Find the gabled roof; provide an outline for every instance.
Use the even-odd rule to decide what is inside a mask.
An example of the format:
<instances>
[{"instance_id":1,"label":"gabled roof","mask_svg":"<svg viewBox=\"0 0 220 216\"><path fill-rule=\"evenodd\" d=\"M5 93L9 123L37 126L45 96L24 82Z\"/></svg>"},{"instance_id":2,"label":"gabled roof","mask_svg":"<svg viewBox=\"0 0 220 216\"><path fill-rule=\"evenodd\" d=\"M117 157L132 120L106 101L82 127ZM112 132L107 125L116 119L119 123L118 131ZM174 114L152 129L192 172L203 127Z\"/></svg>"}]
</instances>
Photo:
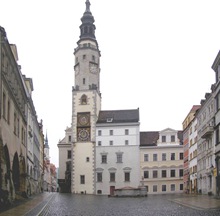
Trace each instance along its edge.
<instances>
[{"instance_id":1,"label":"gabled roof","mask_svg":"<svg viewBox=\"0 0 220 216\"><path fill-rule=\"evenodd\" d=\"M97 124L102 123L124 123L139 122L139 107L138 109L124 110L114 110L100 111L99 114L97 122Z\"/></svg>"}]
</instances>

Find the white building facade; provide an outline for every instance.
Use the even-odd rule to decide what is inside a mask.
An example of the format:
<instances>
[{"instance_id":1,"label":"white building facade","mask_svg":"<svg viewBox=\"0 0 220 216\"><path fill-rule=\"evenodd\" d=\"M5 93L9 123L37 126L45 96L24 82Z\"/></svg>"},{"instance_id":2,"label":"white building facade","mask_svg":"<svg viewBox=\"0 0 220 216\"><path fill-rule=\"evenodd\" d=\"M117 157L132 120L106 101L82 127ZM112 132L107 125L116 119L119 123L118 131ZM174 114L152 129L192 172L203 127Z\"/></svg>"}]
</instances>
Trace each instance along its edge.
<instances>
[{"instance_id":1,"label":"white building facade","mask_svg":"<svg viewBox=\"0 0 220 216\"><path fill-rule=\"evenodd\" d=\"M72 159L72 129L71 127L67 127L65 131L65 137L61 140L60 140L58 144L59 152L59 168L58 177L59 191L62 192L71 192L71 173L72 167L71 169Z\"/></svg>"},{"instance_id":2,"label":"white building facade","mask_svg":"<svg viewBox=\"0 0 220 216\"><path fill-rule=\"evenodd\" d=\"M100 111L99 117L96 126L96 194L110 195L114 195L115 189L130 188L137 188L140 184L140 171L139 148L139 109L134 110L130 110Z\"/></svg>"},{"instance_id":3,"label":"white building facade","mask_svg":"<svg viewBox=\"0 0 220 216\"><path fill-rule=\"evenodd\" d=\"M198 187L198 192L204 194L216 194L216 181L214 172L213 172L216 166L215 163L215 149L214 126L214 117L215 113L214 102L214 98L212 93L206 93L205 95L205 99L201 101L201 107L197 113L196 116L198 122L198 126L197 128L198 132L197 153L197 161L198 165L197 167Z\"/></svg>"}]
</instances>

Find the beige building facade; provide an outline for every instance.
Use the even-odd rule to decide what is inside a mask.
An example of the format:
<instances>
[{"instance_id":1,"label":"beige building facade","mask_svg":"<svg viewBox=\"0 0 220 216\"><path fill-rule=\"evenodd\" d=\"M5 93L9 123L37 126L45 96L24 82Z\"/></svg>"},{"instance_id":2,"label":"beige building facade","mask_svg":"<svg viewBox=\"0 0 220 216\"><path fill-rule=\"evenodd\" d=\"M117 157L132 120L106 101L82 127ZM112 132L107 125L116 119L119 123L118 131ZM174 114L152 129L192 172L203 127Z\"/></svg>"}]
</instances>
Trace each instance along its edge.
<instances>
[{"instance_id":1,"label":"beige building facade","mask_svg":"<svg viewBox=\"0 0 220 216\"><path fill-rule=\"evenodd\" d=\"M148 193L149 194L177 193L183 193L183 152L182 135L182 131L177 131L170 128L166 129L161 131L147 132L140 132L140 159L141 177L141 181L142 185L147 187Z\"/></svg>"}]
</instances>

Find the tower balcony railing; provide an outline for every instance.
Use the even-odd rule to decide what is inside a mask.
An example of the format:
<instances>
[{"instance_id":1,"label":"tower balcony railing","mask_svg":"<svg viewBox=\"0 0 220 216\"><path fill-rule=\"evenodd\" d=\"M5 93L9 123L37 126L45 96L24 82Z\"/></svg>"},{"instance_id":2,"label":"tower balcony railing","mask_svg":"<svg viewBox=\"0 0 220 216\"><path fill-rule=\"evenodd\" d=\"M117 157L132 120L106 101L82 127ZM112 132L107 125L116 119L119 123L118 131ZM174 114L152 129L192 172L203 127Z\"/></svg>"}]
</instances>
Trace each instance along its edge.
<instances>
[{"instance_id":1,"label":"tower balcony railing","mask_svg":"<svg viewBox=\"0 0 220 216\"><path fill-rule=\"evenodd\" d=\"M74 49L75 52L82 48L89 48L97 50L97 47L94 45L90 43L85 43L83 44L79 44L77 48Z\"/></svg>"}]
</instances>

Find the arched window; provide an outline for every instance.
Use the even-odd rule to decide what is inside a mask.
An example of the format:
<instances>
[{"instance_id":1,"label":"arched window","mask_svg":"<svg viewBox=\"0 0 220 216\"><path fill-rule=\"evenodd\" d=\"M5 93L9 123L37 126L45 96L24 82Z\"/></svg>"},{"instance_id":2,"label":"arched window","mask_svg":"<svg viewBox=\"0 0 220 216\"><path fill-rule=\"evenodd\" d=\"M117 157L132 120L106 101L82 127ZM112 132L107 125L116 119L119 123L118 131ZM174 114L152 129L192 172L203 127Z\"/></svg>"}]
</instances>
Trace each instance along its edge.
<instances>
[{"instance_id":1,"label":"arched window","mask_svg":"<svg viewBox=\"0 0 220 216\"><path fill-rule=\"evenodd\" d=\"M84 95L82 95L81 100L81 104L83 105L87 104L87 97L84 93Z\"/></svg>"}]
</instances>

